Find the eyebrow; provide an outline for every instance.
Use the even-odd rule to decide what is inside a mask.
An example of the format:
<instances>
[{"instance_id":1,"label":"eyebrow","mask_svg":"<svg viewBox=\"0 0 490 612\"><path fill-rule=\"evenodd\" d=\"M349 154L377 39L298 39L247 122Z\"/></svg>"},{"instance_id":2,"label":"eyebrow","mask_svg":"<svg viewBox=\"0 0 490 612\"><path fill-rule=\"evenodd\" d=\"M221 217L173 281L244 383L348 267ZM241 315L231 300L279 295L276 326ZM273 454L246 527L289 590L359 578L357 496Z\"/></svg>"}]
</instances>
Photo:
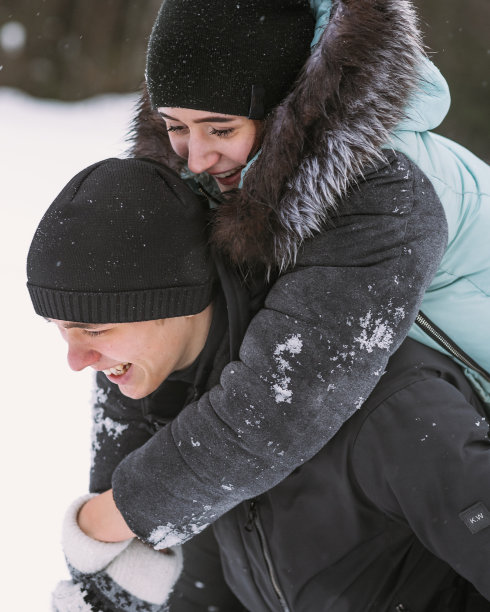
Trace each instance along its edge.
<instances>
[{"instance_id":1,"label":"eyebrow","mask_svg":"<svg viewBox=\"0 0 490 612\"><path fill-rule=\"evenodd\" d=\"M67 323L63 323L62 327L66 329L76 328L87 329L97 329L102 325L100 324L94 324L78 322L65 322ZM52 320L46 317L45 316L45 320L48 322L52 322Z\"/></svg>"},{"instance_id":2,"label":"eyebrow","mask_svg":"<svg viewBox=\"0 0 490 612\"><path fill-rule=\"evenodd\" d=\"M211 122L215 122L226 123L234 121L237 118L219 115L212 115L206 117L194 120L192 122L197 124L202 123ZM167 114L159 111L159 113L163 118L172 120L182 122L182 121Z\"/></svg>"},{"instance_id":3,"label":"eyebrow","mask_svg":"<svg viewBox=\"0 0 490 612\"><path fill-rule=\"evenodd\" d=\"M79 323L74 322L70 322L63 325L65 329L77 328L90 329L96 329L100 327L100 324Z\"/></svg>"}]
</instances>

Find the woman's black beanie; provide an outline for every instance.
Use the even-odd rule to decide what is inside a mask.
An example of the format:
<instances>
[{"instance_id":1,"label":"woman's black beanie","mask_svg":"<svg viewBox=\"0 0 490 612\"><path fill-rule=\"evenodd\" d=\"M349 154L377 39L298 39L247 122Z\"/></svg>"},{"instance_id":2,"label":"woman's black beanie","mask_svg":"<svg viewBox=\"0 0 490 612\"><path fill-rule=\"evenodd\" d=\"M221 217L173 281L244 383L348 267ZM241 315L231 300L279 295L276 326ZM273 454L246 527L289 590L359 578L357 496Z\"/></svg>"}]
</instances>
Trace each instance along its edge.
<instances>
[{"instance_id":1,"label":"woman's black beanie","mask_svg":"<svg viewBox=\"0 0 490 612\"><path fill-rule=\"evenodd\" d=\"M111 158L92 165L79 173L67 184L44 215L33 237L27 260L28 289L36 312L45 317L68 321L92 323L122 323L190 315L201 311L212 301L215 273L206 238L206 204L172 171L150 160Z\"/></svg>"},{"instance_id":2,"label":"woman's black beanie","mask_svg":"<svg viewBox=\"0 0 490 612\"><path fill-rule=\"evenodd\" d=\"M254 119L261 119L285 98L309 55L315 24L309 0L164 0L162 4L150 37L147 56L146 79L152 107L179 107L244 116Z\"/></svg>"}]
</instances>

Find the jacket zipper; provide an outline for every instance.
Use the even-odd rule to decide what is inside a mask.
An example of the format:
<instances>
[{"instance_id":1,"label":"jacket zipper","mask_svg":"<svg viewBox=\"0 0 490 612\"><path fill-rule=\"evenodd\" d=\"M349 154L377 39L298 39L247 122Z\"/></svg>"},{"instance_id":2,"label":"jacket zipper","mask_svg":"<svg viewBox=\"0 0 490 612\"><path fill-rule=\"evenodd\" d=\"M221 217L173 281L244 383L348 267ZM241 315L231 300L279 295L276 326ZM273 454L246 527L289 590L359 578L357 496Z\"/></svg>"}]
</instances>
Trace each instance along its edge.
<instances>
[{"instance_id":1,"label":"jacket zipper","mask_svg":"<svg viewBox=\"0 0 490 612\"><path fill-rule=\"evenodd\" d=\"M414 322L430 337L466 366L472 369L483 377L486 381L490 382L490 374L484 369L453 342L448 336L420 311L419 312Z\"/></svg>"},{"instance_id":2,"label":"jacket zipper","mask_svg":"<svg viewBox=\"0 0 490 612\"><path fill-rule=\"evenodd\" d=\"M257 532L262 553L267 568L270 581L273 589L283 612L290 612L290 609L280 586L273 566L271 554L267 544L263 527L258 513L257 500L250 500L248 521L244 528L248 531L252 531L253 527L255 527Z\"/></svg>"}]
</instances>

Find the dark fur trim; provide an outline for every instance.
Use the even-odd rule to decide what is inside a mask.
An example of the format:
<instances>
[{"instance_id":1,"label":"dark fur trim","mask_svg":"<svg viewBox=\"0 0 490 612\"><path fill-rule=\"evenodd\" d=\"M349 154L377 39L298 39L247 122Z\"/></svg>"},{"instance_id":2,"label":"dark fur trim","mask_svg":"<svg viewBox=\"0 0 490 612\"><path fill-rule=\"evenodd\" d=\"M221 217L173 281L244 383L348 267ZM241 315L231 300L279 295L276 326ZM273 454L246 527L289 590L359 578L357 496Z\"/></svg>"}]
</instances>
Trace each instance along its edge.
<instances>
[{"instance_id":1,"label":"dark fur trim","mask_svg":"<svg viewBox=\"0 0 490 612\"><path fill-rule=\"evenodd\" d=\"M320 41L305 65L292 91L266 122L261 154L246 176L242 190L221 204L216 212L212 235L213 244L236 264L249 266L260 265L281 270L293 264L302 242L329 220L347 189L361 178L366 167L383 160L381 146L388 141L390 132L403 117L403 110L418 81L416 68L423 53L413 9L409 0L340 0L334 3L331 19ZM154 121L145 101L137 120L135 154L170 159L168 135L161 133L162 124L154 131Z\"/></svg>"}]
</instances>

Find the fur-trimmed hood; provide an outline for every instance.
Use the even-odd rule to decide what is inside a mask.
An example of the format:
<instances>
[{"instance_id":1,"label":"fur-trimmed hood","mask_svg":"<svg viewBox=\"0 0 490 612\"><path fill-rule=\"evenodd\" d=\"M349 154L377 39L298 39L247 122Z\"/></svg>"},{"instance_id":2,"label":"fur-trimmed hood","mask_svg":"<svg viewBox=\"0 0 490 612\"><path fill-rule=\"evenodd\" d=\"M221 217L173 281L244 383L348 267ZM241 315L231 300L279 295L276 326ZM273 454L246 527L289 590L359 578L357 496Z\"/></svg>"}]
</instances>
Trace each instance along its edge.
<instances>
[{"instance_id":1,"label":"fur-trimmed hood","mask_svg":"<svg viewBox=\"0 0 490 612\"><path fill-rule=\"evenodd\" d=\"M331 218L349 187L359 182L370 165L383 163L382 146L389 142L391 132L404 118L404 110L419 81L418 68L423 60L423 53L413 7L408 0L335 0L332 5L330 20L299 76L291 92L266 120L260 154L247 172L241 190L226 197L215 212L211 236L212 244L239 266L265 266L267 270L276 269L283 270L294 262L301 243L316 232ZM180 171L185 164L171 149L164 122L150 106L147 93L143 92L133 126L131 155L153 158Z\"/></svg>"}]
</instances>

